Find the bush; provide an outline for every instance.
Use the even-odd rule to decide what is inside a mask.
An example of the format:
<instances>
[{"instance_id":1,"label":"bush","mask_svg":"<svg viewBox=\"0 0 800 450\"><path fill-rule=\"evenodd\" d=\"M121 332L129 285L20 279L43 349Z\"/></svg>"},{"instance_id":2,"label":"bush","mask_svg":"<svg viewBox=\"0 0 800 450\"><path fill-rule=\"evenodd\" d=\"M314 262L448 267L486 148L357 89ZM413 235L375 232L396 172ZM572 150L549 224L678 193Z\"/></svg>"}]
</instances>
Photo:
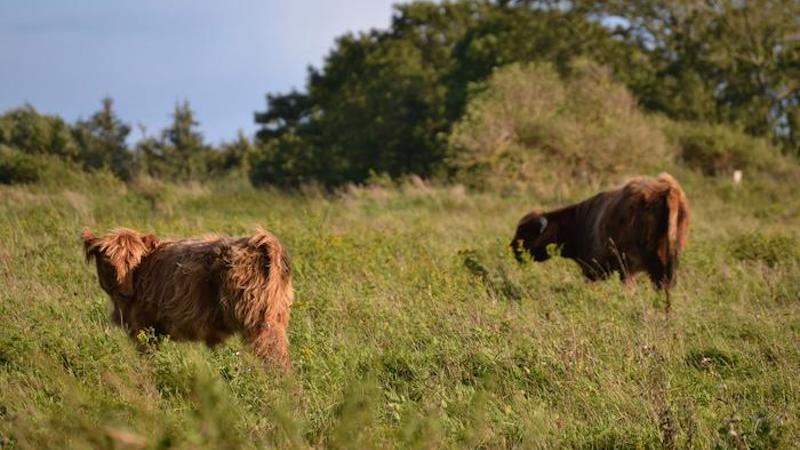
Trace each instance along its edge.
<instances>
[{"instance_id":1,"label":"bush","mask_svg":"<svg viewBox=\"0 0 800 450\"><path fill-rule=\"evenodd\" d=\"M65 160L55 155L39 154L30 154L12 147L0 145L0 184L13 184L32 183L60 190L69 189L78 189L92 187L100 189L114 186L116 179L110 171L104 170L87 172L76 162Z\"/></svg>"},{"instance_id":2,"label":"bush","mask_svg":"<svg viewBox=\"0 0 800 450\"><path fill-rule=\"evenodd\" d=\"M287 187L296 187L315 180L328 181L323 179L324 172L320 168L319 160L314 157L315 149L306 141L293 134L288 134L257 147L250 156L249 161L250 168L249 177L254 186L273 185Z\"/></svg>"},{"instance_id":3,"label":"bush","mask_svg":"<svg viewBox=\"0 0 800 450\"><path fill-rule=\"evenodd\" d=\"M591 62L579 61L572 64L571 78L561 80L552 66L541 64L523 65L515 64L501 68L490 77L485 89L473 98L463 119L455 125L449 139L448 163L463 181L477 187L543 185L565 178L599 182L606 178L618 179L620 175L663 170L672 160L673 152L661 131L637 108L635 100L626 88L612 80L608 70Z\"/></svg>"},{"instance_id":4,"label":"bush","mask_svg":"<svg viewBox=\"0 0 800 450\"><path fill-rule=\"evenodd\" d=\"M678 148L681 160L691 167L696 168L708 175L728 174L735 170L751 169L771 173L782 173L791 169L788 159L765 138L754 137L729 126L702 123L665 121L664 130L669 140Z\"/></svg>"},{"instance_id":5,"label":"bush","mask_svg":"<svg viewBox=\"0 0 800 450\"><path fill-rule=\"evenodd\" d=\"M32 156L8 147L0 146L0 183L5 184L30 183L35 182L39 180L42 167L41 163Z\"/></svg>"},{"instance_id":6,"label":"bush","mask_svg":"<svg viewBox=\"0 0 800 450\"><path fill-rule=\"evenodd\" d=\"M56 155L65 159L76 159L79 151L71 133L69 125L60 117L40 114L31 106L27 105L22 107L10 110L0 116L0 143L16 148L23 152L31 154L47 154Z\"/></svg>"}]
</instances>

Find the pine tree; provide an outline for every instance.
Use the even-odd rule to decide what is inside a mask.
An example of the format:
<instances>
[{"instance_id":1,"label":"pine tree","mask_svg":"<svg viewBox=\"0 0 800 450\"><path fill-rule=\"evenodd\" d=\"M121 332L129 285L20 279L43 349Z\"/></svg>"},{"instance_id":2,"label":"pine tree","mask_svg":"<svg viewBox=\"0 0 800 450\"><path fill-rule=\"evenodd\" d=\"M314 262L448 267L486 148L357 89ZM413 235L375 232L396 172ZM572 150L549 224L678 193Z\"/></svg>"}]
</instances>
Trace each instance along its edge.
<instances>
[{"instance_id":1,"label":"pine tree","mask_svg":"<svg viewBox=\"0 0 800 450\"><path fill-rule=\"evenodd\" d=\"M202 134L195 130L199 124L195 118L195 113L191 108L188 101L176 104L172 117L173 121L171 126L162 132L162 138L166 146L165 150L167 162L171 165L175 176L180 179L198 179L207 172L207 165L209 148L204 144Z\"/></svg>"},{"instance_id":2,"label":"pine tree","mask_svg":"<svg viewBox=\"0 0 800 450\"><path fill-rule=\"evenodd\" d=\"M102 109L92 115L88 121L79 121L75 124L73 132L80 148L80 158L85 167L94 168L108 168L116 175L123 179L129 179L134 171L133 156L129 150L126 141L131 130L130 126L119 119L113 109L113 100L109 97L104 97L102 101Z\"/></svg>"}]
</instances>

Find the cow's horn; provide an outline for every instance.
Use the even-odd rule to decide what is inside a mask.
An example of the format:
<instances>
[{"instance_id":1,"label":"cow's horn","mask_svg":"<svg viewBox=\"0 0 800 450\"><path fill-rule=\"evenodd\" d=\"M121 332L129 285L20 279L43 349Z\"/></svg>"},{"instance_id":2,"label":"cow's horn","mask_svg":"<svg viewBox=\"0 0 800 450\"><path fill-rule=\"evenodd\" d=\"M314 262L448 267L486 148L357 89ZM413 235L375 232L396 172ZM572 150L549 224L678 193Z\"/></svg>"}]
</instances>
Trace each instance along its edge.
<instances>
[{"instance_id":1,"label":"cow's horn","mask_svg":"<svg viewBox=\"0 0 800 450\"><path fill-rule=\"evenodd\" d=\"M540 227L540 231L538 232L542 233L544 231L548 224L546 217L542 216L540 216L539 219Z\"/></svg>"}]
</instances>

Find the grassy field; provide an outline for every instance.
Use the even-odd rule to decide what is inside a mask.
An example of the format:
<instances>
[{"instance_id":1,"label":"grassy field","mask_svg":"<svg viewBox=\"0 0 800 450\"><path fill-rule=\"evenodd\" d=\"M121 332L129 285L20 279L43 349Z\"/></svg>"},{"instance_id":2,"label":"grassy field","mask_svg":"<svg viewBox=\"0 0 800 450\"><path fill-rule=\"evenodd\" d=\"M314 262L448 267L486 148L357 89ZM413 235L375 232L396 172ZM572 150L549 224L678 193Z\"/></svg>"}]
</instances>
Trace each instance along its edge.
<instances>
[{"instance_id":1,"label":"grassy field","mask_svg":"<svg viewBox=\"0 0 800 450\"><path fill-rule=\"evenodd\" d=\"M472 193L458 186L433 186L413 180L398 185L351 188L336 194L290 194L256 190L237 180L203 185L121 184L104 175L58 180L26 187L0 187L0 448L561 448L794 448L800 441L800 206L795 186L765 178L734 187L727 180L677 171L692 204L693 221L669 320L665 320L663 299L642 278L632 292L616 281L586 284L574 264L564 259L518 267L505 249L518 218L533 206L549 207L584 197L599 186L554 186L542 197ZM123 225L170 237L212 233L249 234L260 224L278 234L290 250L294 261L297 299L292 311L289 341L295 372L287 377L264 369L235 338L212 350L193 344L163 342L142 353L107 320L107 298L97 283L93 265L85 264L78 234L84 225L101 232Z\"/></svg>"}]
</instances>

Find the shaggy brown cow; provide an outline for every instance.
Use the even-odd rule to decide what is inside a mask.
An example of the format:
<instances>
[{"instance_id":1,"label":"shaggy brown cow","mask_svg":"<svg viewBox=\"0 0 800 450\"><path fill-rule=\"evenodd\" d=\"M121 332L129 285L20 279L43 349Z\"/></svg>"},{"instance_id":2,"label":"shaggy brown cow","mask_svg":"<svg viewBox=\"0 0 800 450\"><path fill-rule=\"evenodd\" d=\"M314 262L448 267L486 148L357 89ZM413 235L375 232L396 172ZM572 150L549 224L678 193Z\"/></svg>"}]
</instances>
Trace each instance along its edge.
<instances>
[{"instance_id":1,"label":"shaggy brown cow","mask_svg":"<svg viewBox=\"0 0 800 450\"><path fill-rule=\"evenodd\" d=\"M523 254L526 250L536 262L549 259L548 245L554 244L559 248L561 256L573 259L579 264L585 276L591 280L606 278L613 272L619 272L622 280L628 283L636 272L646 271L657 288L666 290L669 302L669 288L674 285L679 256L685 245L689 220L688 204L682 188L670 174L662 173L657 178L639 177L631 180L618 189L602 192L579 203L546 213L535 211L524 216L519 223L511 245L517 259L523 261Z\"/></svg>"},{"instance_id":2,"label":"shaggy brown cow","mask_svg":"<svg viewBox=\"0 0 800 450\"><path fill-rule=\"evenodd\" d=\"M290 264L286 253L277 237L259 228L253 236L240 238L216 237L176 240L160 240L151 234L144 235L130 229L118 229L97 238L86 228L82 233L87 261L95 258L100 285L110 297L113 305L112 321L126 330L134 340L141 330L151 328L159 335L168 335L176 340L202 341L211 347L238 332L258 356L288 369L290 365L286 334L293 294Z\"/></svg>"}]
</instances>

